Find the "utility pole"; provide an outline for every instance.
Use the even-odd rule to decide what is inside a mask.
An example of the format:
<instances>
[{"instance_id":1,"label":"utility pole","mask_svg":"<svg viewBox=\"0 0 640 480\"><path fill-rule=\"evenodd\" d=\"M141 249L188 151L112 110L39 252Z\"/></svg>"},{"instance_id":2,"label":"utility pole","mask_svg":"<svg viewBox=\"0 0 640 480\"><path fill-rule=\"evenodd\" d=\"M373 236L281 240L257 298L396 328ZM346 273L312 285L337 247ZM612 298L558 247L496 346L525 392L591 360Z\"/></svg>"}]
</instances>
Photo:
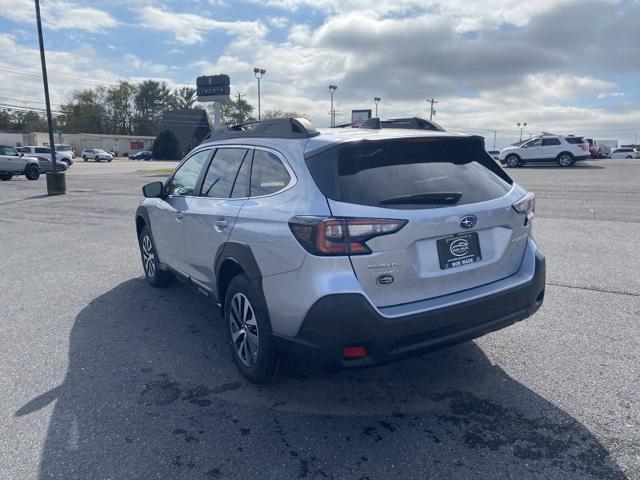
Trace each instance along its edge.
<instances>
[{"instance_id":1,"label":"utility pole","mask_svg":"<svg viewBox=\"0 0 640 480\"><path fill-rule=\"evenodd\" d=\"M427 99L428 102L430 102L430 115L429 120L431 121L434 114L435 114L434 105L440 102L434 98Z\"/></svg>"},{"instance_id":2,"label":"utility pole","mask_svg":"<svg viewBox=\"0 0 640 480\"><path fill-rule=\"evenodd\" d=\"M49 91L46 64L43 35L41 20L40 7L39 0L35 0L36 19L39 43L45 100L49 137L52 171L46 174L47 182L47 193L50 195L66 194L66 181L64 173L57 171L57 167L55 145Z\"/></svg>"},{"instance_id":3,"label":"utility pole","mask_svg":"<svg viewBox=\"0 0 640 480\"><path fill-rule=\"evenodd\" d=\"M254 68L254 74L258 81L258 121L262 120L261 119L261 100L260 85L261 79L267 71L265 69L257 68L258 67Z\"/></svg>"},{"instance_id":4,"label":"utility pole","mask_svg":"<svg viewBox=\"0 0 640 480\"><path fill-rule=\"evenodd\" d=\"M335 119L334 98L334 94L338 87L335 85L329 85L331 101L330 118L331 118L330 123L331 127L335 127Z\"/></svg>"}]
</instances>

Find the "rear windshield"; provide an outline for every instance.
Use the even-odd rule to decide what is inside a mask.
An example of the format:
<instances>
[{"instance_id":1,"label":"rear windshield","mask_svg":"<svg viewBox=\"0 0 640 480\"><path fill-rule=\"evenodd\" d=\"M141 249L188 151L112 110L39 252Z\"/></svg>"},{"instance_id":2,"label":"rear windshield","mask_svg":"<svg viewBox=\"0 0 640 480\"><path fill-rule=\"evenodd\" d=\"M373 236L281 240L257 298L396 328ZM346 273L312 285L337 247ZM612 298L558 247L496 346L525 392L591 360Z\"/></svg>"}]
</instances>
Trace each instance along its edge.
<instances>
[{"instance_id":1,"label":"rear windshield","mask_svg":"<svg viewBox=\"0 0 640 480\"><path fill-rule=\"evenodd\" d=\"M343 144L307 158L307 163L314 179L325 196L341 202L388 208L409 209L433 208L482 202L502 197L509 191L512 182L478 142L456 139L431 139L413 138L400 140L374 141L364 141Z\"/></svg>"},{"instance_id":2,"label":"rear windshield","mask_svg":"<svg viewBox=\"0 0 640 480\"><path fill-rule=\"evenodd\" d=\"M577 144L588 143L581 137L565 137L565 139L568 143L573 144Z\"/></svg>"}]
</instances>

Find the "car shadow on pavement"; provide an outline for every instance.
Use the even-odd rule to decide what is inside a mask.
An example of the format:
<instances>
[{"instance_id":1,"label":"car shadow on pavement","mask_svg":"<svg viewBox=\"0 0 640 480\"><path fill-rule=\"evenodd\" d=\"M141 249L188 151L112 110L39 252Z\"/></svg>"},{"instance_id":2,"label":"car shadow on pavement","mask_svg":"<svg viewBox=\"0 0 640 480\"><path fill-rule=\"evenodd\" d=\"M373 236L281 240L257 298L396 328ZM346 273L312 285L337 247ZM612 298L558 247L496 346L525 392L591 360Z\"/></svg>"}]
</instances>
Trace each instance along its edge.
<instances>
[{"instance_id":1,"label":"car shadow on pavement","mask_svg":"<svg viewBox=\"0 0 640 480\"><path fill-rule=\"evenodd\" d=\"M125 282L91 301L77 316L71 333L68 369L64 383L24 404L14 415L23 417L55 402L41 458L40 479L227 478L519 478L545 479L626 478L605 448L591 432L571 416L508 375L473 342L393 365L367 370L335 373L319 372L290 373L271 386L255 386L244 381L232 361L221 318L209 301L179 284L163 290L151 288L142 277Z\"/></svg>"}]
</instances>

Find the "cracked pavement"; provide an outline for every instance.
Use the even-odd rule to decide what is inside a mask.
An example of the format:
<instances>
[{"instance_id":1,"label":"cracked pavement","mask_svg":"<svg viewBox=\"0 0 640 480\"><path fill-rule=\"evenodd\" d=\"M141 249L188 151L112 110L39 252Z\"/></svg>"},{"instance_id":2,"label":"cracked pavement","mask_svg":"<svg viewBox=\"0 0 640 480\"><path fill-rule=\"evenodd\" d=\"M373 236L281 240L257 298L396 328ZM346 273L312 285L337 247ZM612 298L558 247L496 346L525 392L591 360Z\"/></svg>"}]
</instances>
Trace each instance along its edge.
<instances>
[{"instance_id":1,"label":"cracked pavement","mask_svg":"<svg viewBox=\"0 0 640 480\"><path fill-rule=\"evenodd\" d=\"M640 160L603 160L571 168L529 167L508 171L520 183L537 194L536 237L547 258L548 283L544 307L530 319L471 342L389 366L354 372L299 371L292 367L276 384L258 387L245 382L233 364L220 315L208 300L180 284L163 290L151 289L143 279L133 220L142 185L164 176L139 170L163 168L165 163L115 161L110 164L76 163L67 174L68 195L47 198L44 181L30 182L20 179L0 183L1 302L0 307L0 479L268 478L349 479L425 478L530 479L640 479L640 265L634 248L640 237Z\"/></svg>"}]
</instances>

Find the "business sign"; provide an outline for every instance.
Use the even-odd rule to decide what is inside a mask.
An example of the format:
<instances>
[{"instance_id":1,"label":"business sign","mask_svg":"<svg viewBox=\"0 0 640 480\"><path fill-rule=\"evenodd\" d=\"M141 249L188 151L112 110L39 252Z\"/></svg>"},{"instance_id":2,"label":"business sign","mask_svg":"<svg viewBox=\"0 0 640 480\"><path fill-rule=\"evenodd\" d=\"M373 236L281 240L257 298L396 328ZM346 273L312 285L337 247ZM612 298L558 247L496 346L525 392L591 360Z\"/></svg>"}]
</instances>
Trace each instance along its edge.
<instances>
[{"instance_id":1,"label":"business sign","mask_svg":"<svg viewBox=\"0 0 640 480\"><path fill-rule=\"evenodd\" d=\"M206 76L201 76L196 79L197 97L198 101L203 102L222 101L229 100L230 90L230 76L222 74L224 75Z\"/></svg>"},{"instance_id":2,"label":"business sign","mask_svg":"<svg viewBox=\"0 0 640 480\"><path fill-rule=\"evenodd\" d=\"M372 117L372 109L363 109L361 110L352 110L351 123L354 125L360 125Z\"/></svg>"}]
</instances>

